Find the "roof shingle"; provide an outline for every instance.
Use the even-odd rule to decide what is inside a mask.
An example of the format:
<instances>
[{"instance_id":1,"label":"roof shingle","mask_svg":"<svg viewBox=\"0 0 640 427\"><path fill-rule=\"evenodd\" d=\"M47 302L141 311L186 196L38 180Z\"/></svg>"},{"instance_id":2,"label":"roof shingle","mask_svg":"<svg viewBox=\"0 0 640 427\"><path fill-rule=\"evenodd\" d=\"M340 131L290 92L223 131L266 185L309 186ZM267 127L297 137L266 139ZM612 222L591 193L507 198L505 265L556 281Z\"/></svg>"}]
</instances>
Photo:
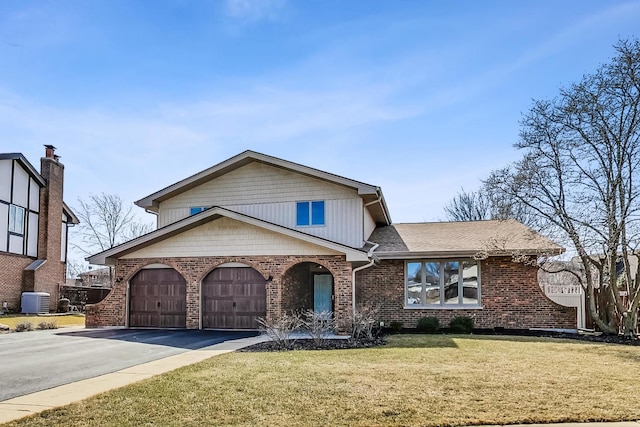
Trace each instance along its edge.
<instances>
[{"instance_id":1,"label":"roof shingle","mask_svg":"<svg viewBox=\"0 0 640 427\"><path fill-rule=\"evenodd\" d=\"M562 253L564 249L547 238L537 233L516 220L497 220L458 222L442 222L397 224L377 228L368 240L380 244L375 252L379 258L390 258L413 255L426 256L458 256L462 255L471 256L480 252L485 252L489 255L502 255L516 253L521 254Z\"/></svg>"}]
</instances>

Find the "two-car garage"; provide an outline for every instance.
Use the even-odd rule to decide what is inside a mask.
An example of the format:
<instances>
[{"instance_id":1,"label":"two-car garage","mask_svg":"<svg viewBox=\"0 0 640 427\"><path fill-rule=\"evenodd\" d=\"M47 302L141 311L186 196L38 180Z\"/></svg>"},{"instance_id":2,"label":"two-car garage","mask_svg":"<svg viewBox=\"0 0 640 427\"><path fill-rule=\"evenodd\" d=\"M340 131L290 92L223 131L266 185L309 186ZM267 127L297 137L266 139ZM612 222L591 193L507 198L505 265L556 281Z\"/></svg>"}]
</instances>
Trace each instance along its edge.
<instances>
[{"instance_id":1,"label":"two-car garage","mask_svg":"<svg viewBox=\"0 0 640 427\"><path fill-rule=\"evenodd\" d=\"M239 267L218 268L209 273L202 282L200 303L201 311L201 327L207 329L254 329L258 327L257 318L266 316L266 281L260 273L249 267ZM130 280L129 295L129 327L166 328L186 328L187 310L187 285L185 279L174 268L150 268L141 270Z\"/></svg>"}]
</instances>

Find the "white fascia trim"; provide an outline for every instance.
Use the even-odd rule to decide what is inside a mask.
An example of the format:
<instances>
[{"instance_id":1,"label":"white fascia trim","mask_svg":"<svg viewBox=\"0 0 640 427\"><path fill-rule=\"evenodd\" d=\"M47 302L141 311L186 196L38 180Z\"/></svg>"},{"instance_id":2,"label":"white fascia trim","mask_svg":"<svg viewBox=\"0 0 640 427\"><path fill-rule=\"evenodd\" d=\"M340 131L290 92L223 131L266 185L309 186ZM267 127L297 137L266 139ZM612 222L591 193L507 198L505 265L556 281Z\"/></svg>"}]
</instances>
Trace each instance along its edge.
<instances>
[{"instance_id":1,"label":"white fascia trim","mask_svg":"<svg viewBox=\"0 0 640 427\"><path fill-rule=\"evenodd\" d=\"M133 251L138 247L147 243L151 244L176 234L183 230L198 226L210 221L216 217L225 217L252 225L310 243L345 254L348 262L368 261L367 253L344 245L284 227L226 209L218 207L214 207L176 222L98 254L86 258L92 265L115 265L115 257L120 254Z\"/></svg>"},{"instance_id":2,"label":"white fascia trim","mask_svg":"<svg viewBox=\"0 0 640 427\"><path fill-rule=\"evenodd\" d=\"M422 252L409 252L405 251L401 252L376 252L376 257L381 260L388 259L414 259L437 258L449 258L472 257L484 251L480 249L476 251L444 251ZM522 249L515 249L512 251L500 251L490 252L486 255L490 257L505 256L511 256L517 253L518 254L535 256L550 255L560 255L563 251L555 249L547 251L542 250Z\"/></svg>"},{"instance_id":3,"label":"white fascia trim","mask_svg":"<svg viewBox=\"0 0 640 427\"><path fill-rule=\"evenodd\" d=\"M311 176L335 183L341 185L357 189L359 195L370 194L377 194L379 188L374 186L309 167L281 159L248 150L209 168L154 193L135 202L137 206L148 209L154 206L154 201L157 199L191 184L219 171L232 166L237 163L250 159Z\"/></svg>"}]
</instances>

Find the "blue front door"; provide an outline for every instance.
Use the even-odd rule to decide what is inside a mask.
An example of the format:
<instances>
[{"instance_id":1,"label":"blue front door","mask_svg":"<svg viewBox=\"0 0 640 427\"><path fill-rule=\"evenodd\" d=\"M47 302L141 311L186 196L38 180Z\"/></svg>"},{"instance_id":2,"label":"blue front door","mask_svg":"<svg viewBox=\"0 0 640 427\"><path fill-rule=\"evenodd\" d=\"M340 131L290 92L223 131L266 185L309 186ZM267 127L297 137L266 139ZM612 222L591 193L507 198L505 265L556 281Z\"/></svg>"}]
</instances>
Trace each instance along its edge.
<instances>
[{"instance_id":1,"label":"blue front door","mask_svg":"<svg viewBox=\"0 0 640 427\"><path fill-rule=\"evenodd\" d=\"M332 312L332 275L328 274L319 274L314 276L314 312Z\"/></svg>"}]
</instances>

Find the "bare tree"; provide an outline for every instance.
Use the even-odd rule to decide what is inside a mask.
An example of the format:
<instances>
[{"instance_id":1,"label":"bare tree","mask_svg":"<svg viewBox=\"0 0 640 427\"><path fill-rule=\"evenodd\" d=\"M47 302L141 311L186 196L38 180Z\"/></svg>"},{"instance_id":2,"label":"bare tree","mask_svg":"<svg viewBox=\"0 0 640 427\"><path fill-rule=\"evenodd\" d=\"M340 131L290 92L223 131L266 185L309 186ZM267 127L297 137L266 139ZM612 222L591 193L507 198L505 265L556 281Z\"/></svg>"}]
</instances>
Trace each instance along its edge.
<instances>
[{"instance_id":1,"label":"bare tree","mask_svg":"<svg viewBox=\"0 0 640 427\"><path fill-rule=\"evenodd\" d=\"M476 191L466 192L463 187L446 206L445 204L444 210L448 220L453 221L474 221L491 219L490 201L482 191Z\"/></svg>"},{"instance_id":2,"label":"bare tree","mask_svg":"<svg viewBox=\"0 0 640 427\"><path fill-rule=\"evenodd\" d=\"M521 122L520 140L516 146L524 151L523 159L501 170L493 172L487 182L491 188L535 213L545 231L572 247L582 263L581 281L586 291L590 313L600 330L610 333L622 332L629 337L638 332L638 308L640 304L640 278L633 275L630 260L639 257L640 184L638 177L640 161L640 43L637 39L630 41L619 41L615 47L617 54L610 62L599 67L595 73L585 75L580 82L561 89L558 97L551 100L536 100ZM605 314L595 300L596 290L606 293L612 303Z\"/></svg>"},{"instance_id":3,"label":"bare tree","mask_svg":"<svg viewBox=\"0 0 640 427\"><path fill-rule=\"evenodd\" d=\"M78 199L78 207L74 209L80 221L76 232L77 242L72 243L72 246L87 256L107 250L127 241L152 231L152 224L137 221L132 211L133 206L125 207L123 200L116 195L102 193L98 195L89 195L86 200ZM113 278L111 273L111 284Z\"/></svg>"},{"instance_id":4,"label":"bare tree","mask_svg":"<svg viewBox=\"0 0 640 427\"><path fill-rule=\"evenodd\" d=\"M492 220L515 219L533 228L537 228L536 218L526 206L509 197L498 189L492 187L491 182L484 182L479 190L468 192L462 189L444 208L447 219L451 221L465 221Z\"/></svg>"},{"instance_id":5,"label":"bare tree","mask_svg":"<svg viewBox=\"0 0 640 427\"><path fill-rule=\"evenodd\" d=\"M75 259L68 258L66 264L66 277L70 279L74 279L78 277L79 274L83 272L84 266L82 262Z\"/></svg>"}]
</instances>

